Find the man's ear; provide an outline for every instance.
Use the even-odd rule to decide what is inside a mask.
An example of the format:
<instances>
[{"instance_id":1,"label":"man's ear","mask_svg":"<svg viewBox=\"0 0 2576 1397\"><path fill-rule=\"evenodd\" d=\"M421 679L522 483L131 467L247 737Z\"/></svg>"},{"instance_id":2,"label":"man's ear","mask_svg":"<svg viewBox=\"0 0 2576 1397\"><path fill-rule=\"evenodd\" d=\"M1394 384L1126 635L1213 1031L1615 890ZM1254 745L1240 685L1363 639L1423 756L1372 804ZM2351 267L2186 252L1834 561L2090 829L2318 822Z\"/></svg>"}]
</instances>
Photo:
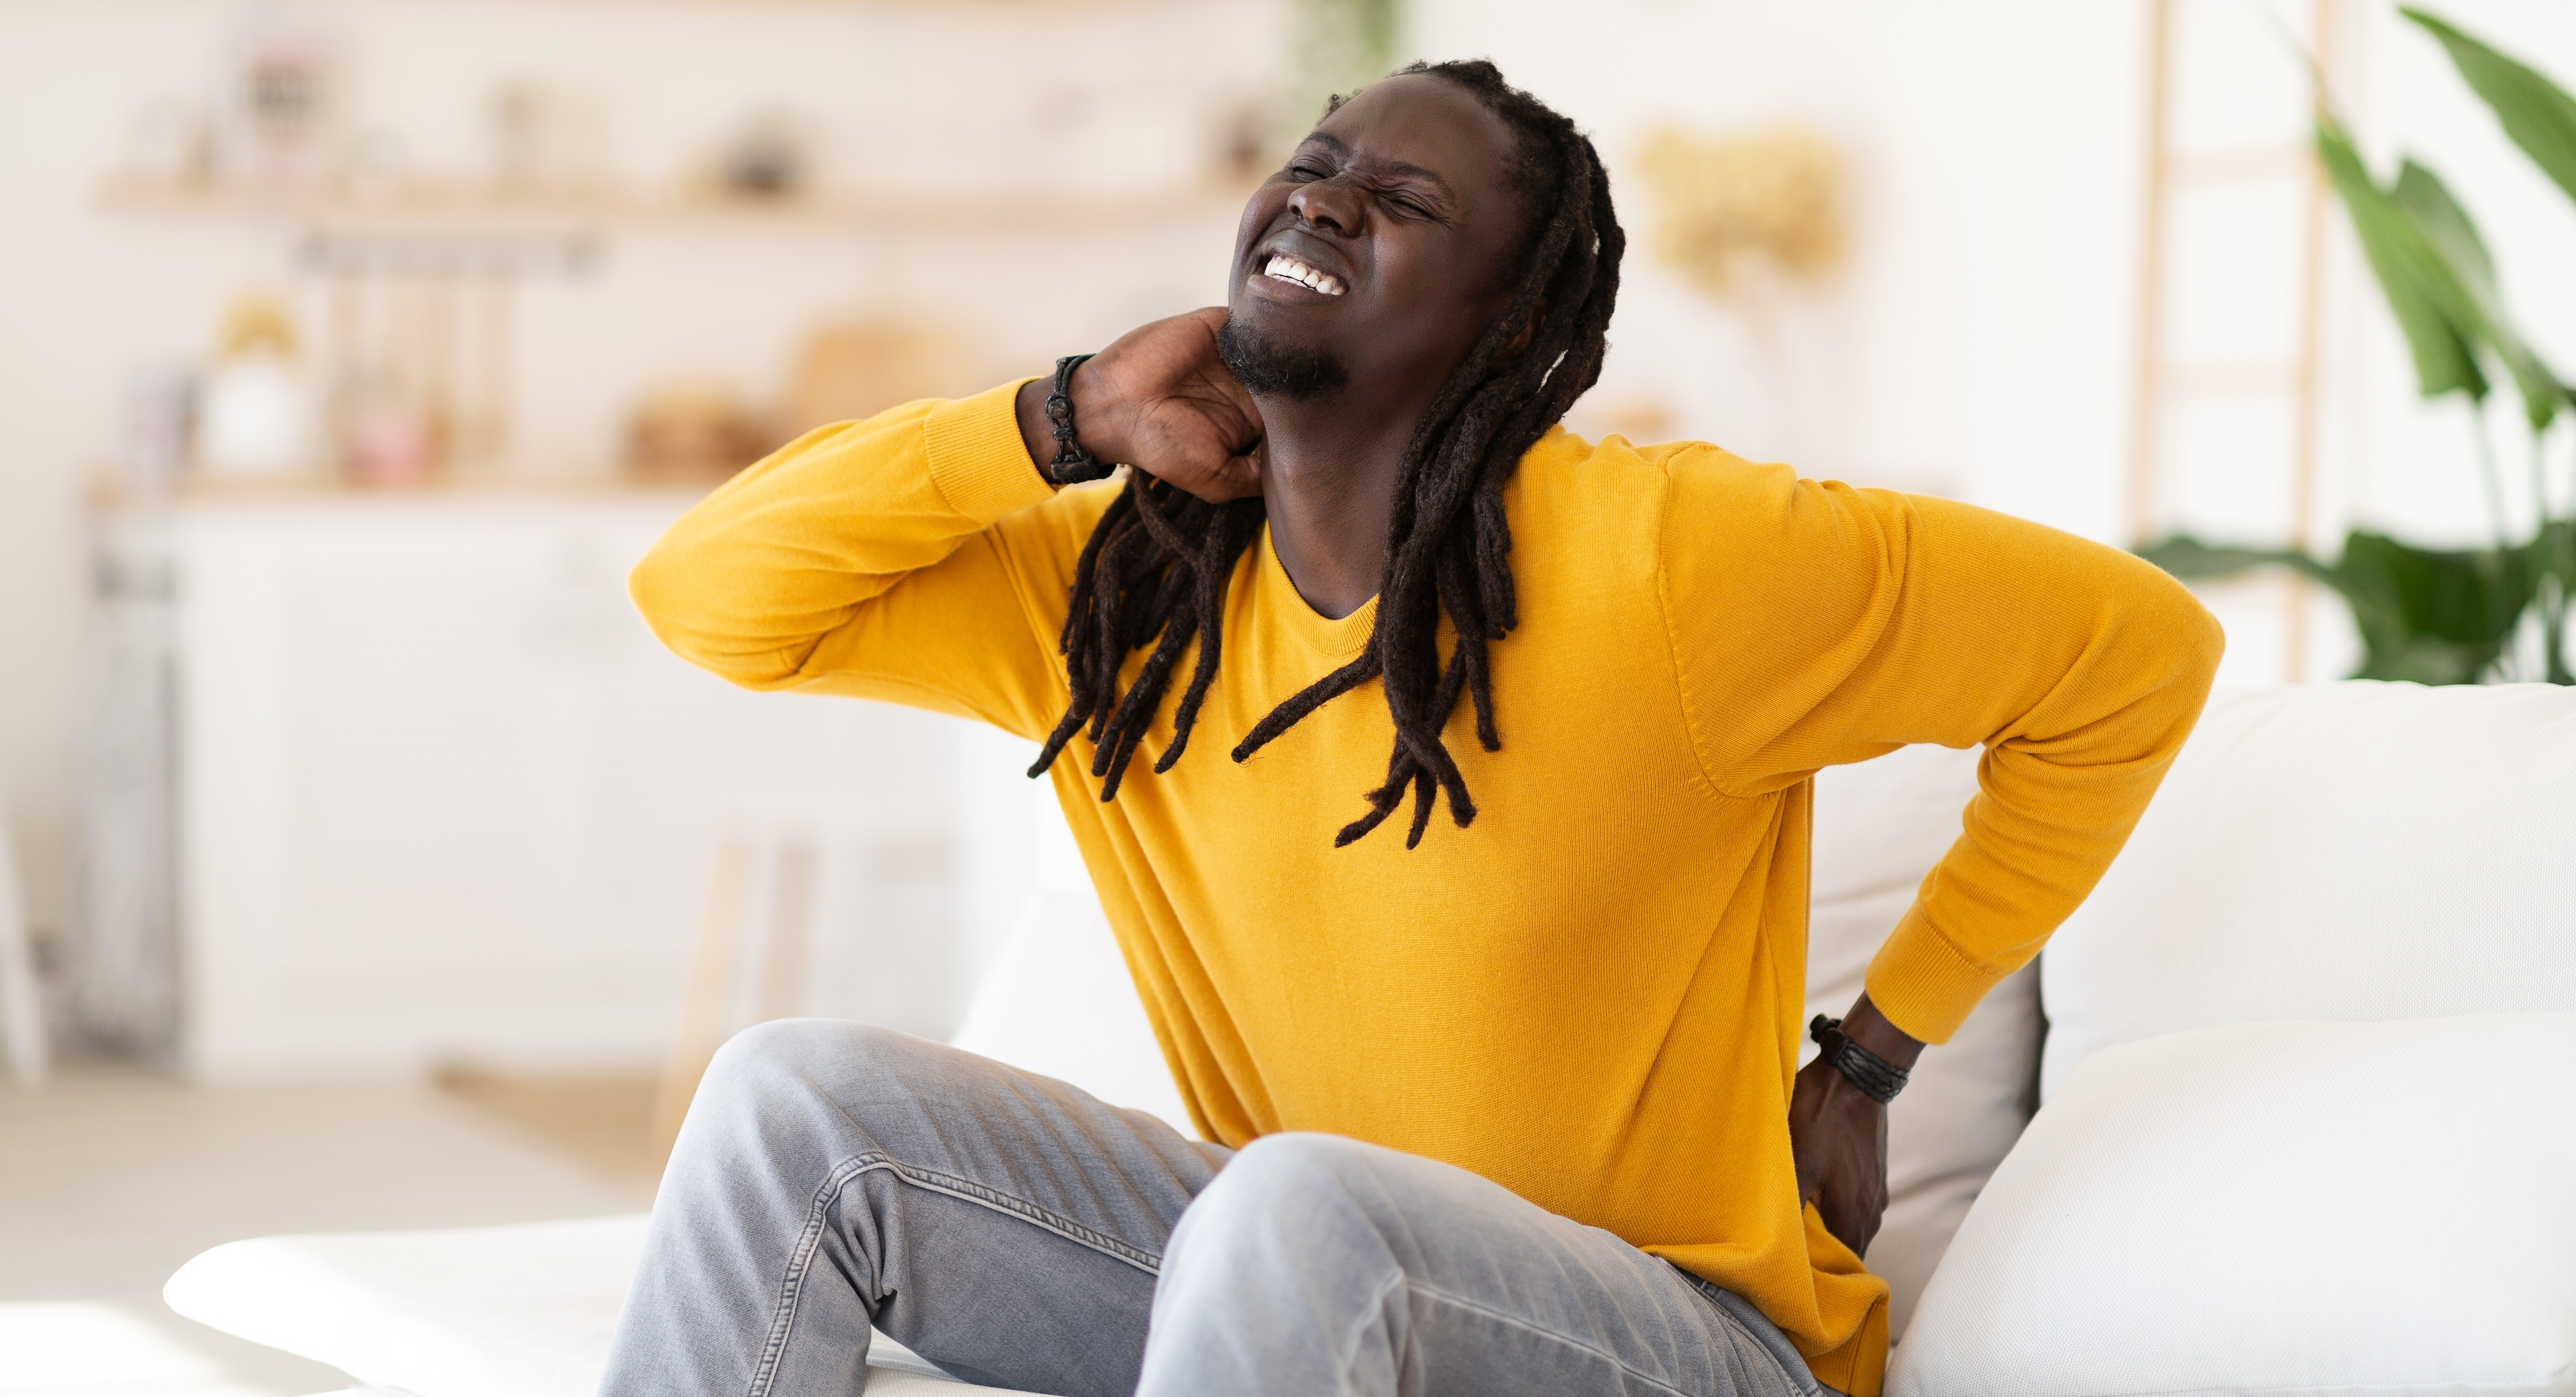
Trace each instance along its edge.
<instances>
[{"instance_id":1,"label":"man's ear","mask_svg":"<svg viewBox=\"0 0 2576 1397\"><path fill-rule=\"evenodd\" d=\"M1531 345L1545 325L1548 307L1544 301L1534 308L1529 320L1518 334L1502 348L1502 354L1515 356L1524 351Z\"/></svg>"}]
</instances>

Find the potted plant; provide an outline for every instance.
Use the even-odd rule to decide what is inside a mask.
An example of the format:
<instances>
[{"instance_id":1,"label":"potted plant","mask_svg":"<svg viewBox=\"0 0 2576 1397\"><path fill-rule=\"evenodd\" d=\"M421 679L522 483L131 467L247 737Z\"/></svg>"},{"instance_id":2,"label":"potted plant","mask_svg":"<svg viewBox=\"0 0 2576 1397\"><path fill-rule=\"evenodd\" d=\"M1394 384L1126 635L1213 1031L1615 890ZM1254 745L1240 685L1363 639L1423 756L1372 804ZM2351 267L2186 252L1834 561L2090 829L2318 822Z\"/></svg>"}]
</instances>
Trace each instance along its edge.
<instances>
[{"instance_id":1,"label":"potted plant","mask_svg":"<svg viewBox=\"0 0 2576 1397\"><path fill-rule=\"evenodd\" d=\"M2330 185L2349 214L2369 266L2409 345L2423 396L2465 395L2497 533L2492 547L2462 550L2425 549L2376 531L2353 530L2332 564L2295 550L2214 546L2183 533L2140 549L2142 554L2183 579L2220 577L2258 566L2288 566L2337 591L2351 607L2365 650L2356 677L2447 684L2520 677L2511 648L2527 623L2540 629L2543 676L2551 683L2576 683L2565 653L2569 600L2576 587L2576 501L2556 512L2542 444L2552 423L2576 398L2522 337L2503 305L2491 256L2466 211L2433 172L2408 158L2388 185L2374 179L2322 92L2313 122L2316 151ZM2571 198L2576 198L2576 101L2547 77L2424 11L2407 7L2400 13L2438 40L2472 90L2493 110L2507 135ZM2536 516L2531 535L2517 542L2510 534L2499 469L2481 408L2498 377L2510 380L2525 410Z\"/></svg>"}]
</instances>

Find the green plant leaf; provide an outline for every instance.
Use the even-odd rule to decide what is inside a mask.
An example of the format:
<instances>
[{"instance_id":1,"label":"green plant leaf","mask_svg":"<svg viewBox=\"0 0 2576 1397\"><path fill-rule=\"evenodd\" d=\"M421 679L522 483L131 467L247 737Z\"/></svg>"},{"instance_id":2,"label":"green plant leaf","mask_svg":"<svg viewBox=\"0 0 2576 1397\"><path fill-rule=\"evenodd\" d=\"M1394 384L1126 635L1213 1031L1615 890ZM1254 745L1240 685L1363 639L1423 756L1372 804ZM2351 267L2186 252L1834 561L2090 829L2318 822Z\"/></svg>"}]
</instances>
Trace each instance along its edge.
<instances>
[{"instance_id":1,"label":"green plant leaf","mask_svg":"<svg viewBox=\"0 0 2576 1397\"><path fill-rule=\"evenodd\" d=\"M2138 549L2138 555L2174 576L2187 581L2222 578L2262 566L2287 566L2332 585L2331 568L2295 550L2251 548L2208 544L2189 534L2176 534Z\"/></svg>"},{"instance_id":2,"label":"green plant leaf","mask_svg":"<svg viewBox=\"0 0 2576 1397\"><path fill-rule=\"evenodd\" d=\"M2523 339L2503 307L2491 255L2467 213L2433 172L2410 159L2403 162L2389 200L2411 219L2448 266L2449 276L2427 277L2423 288L2458 335L2492 350L2509 370L2534 432L2545 430L2553 420L2566 390Z\"/></svg>"},{"instance_id":3,"label":"green plant leaf","mask_svg":"<svg viewBox=\"0 0 2576 1397\"><path fill-rule=\"evenodd\" d=\"M2538 577L2550 565L2542 552L2556 541L2545 537L2509 551L2423 549L2368 530L2350 533L2339 561L2329 566L2294 550L2211 545L2187 534L2173 535L2138 550L2140 555L2184 580L2211 580L2266 566L2288 566L2335 590L2347 601L2363 644L2363 661L2352 677L2443 684L2475 683L2495 663L2536 593Z\"/></svg>"},{"instance_id":4,"label":"green plant leaf","mask_svg":"<svg viewBox=\"0 0 2576 1397\"><path fill-rule=\"evenodd\" d=\"M2476 360L2473 343L2444 307L2466 305L2468 297L2456 274L2414 218L2372 180L2348 136L2330 114L2320 109L2315 122L2316 147L2329 181L2346 208L2371 269L2406 338L2416 366L2421 394L2427 398L2458 391L2481 403L2490 387Z\"/></svg>"},{"instance_id":5,"label":"green plant leaf","mask_svg":"<svg viewBox=\"0 0 2576 1397\"><path fill-rule=\"evenodd\" d=\"M2433 637L2404 636L2389 644L2367 648L2363 664L2350 678L2413 682L2428 685L2476 684L2482 670L2492 661L2492 654Z\"/></svg>"},{"instance_id":6,"label":"green plant leaf","mask_svg":"<svg viewBox=\"0 0 2576 1397\"><path fill-rule=\"evenodd\" d=\"M2433 172L2409 158L2402 161L2399 175L2391 191L2392 201L2409 214L2459 272L2472 281L2492 287L2495 278L2492 257L2468 215Z\"/></svg>"},{"instance_id":7,"label":"green plant leaf","mask_svg":"<svg viewBox=\"0 0 2576 1397\"><path fill-rule=\"evenodd\" d=\"M2508 551L2423 549L2371 531L2352 531L2335 568L2339 590L2350 600L2366 653L2357 678L2410 679L2425 683L2471 683L2493 664L2513 634L2535 591L2536 575L2527 547Z\"/></svg>"},{"instance_id":8,"label":"green plant leaf","mask_svg":"<svg viewBox=\"0 0 2576 1397\"><path fill-rule=\"evenodd\" d=\"M2492 108L2506 133L2570 198L2576 198L2576 100L2539 72L2499 52L2426 11L2406 6L2399 12L2434 36L2442 45L2468 85Z\"/></svg>"}]
</instances>

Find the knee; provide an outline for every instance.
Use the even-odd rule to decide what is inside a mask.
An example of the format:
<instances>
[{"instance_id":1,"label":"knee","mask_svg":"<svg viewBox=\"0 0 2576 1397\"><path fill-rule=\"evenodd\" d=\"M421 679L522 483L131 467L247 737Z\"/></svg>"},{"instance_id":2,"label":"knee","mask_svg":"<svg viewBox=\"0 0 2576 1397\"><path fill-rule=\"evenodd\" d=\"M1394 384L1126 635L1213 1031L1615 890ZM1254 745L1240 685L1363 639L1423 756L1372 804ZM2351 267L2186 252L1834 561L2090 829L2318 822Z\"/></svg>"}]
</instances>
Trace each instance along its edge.
<instances>
[{"instance_id":1,"label":"knee","mask_svg":"<svg viewBox=\"0 0 2576 1397\"><path fill-rule=\"evenodd\" d=\"M908 1077L907 1063L928 1045L905 1034L863 1023L817 1018L771 1020L740 1031L727 1041L712 1058L697 1093L701 1102L757 1112L783 1099L826 1094L841 1098L855 1085L863 1096L870 1084L893 1085Z\"/></svg>"},{"instance_id":2,"label":"knee","mask_svg":"<svg viewBox=\"0 0 2576 1397\"><path fill-rule=\"evenodd\" d=\"M1229 1183L1241 1191L1286 1198L1345 1191L1355 1182L1375 1174L1391 1151L1340 1135L1301 1131L1277 1133L1256 1139L1234 1155L1219 1173L1217 1183Z\"/></svg>"},{"instance_id":3,"label":"knee","mask_svg":"<svg viewBox=\"0 0 2576 1397\"><path fill-rule=\"evenodd\" d=\"M1391 1151L1344 1137L1316 1133L1293 1132L1261 1137L1233 1156L1184 1213L1181 1228L1204 1244L1263 1237L1269 1245L1295 1246L1301 1237L1313 1240L1344 1232L1353 1225L1374 1230L1393 1209L1385 1175Z\"/></svg>"}]
</instances>

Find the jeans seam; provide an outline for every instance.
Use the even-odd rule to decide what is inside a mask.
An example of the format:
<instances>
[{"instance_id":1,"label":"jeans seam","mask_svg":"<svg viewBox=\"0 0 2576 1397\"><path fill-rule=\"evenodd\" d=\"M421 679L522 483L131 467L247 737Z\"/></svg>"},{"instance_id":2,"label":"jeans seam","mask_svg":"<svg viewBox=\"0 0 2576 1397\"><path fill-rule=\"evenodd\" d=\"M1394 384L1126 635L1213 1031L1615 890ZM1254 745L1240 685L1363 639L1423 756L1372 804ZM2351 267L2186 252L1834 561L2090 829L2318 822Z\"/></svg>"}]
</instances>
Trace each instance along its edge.
<instances>
[{"instance_id":1,"label":"jeans seam","mask_svg":"<svg viewBox=\"0 0 2576 1397\"><path fill-rule=\"evenodd\" d=\"M1701 1300L1733 1329L1748 1338L1769 1355L1795 1388L1811 1397L1841 1396L1819 1381L1784 1333L1779 1335L1783 1344L1775 1345L1750 1328L1742 1317L1720 1297L1724 1296L1750 1308L1750 1303L1717 1285L1668 1261L1675 1271L1698 1293ZM1781 1346L1789 1347L1791 1358L1783 1359L1779 1352Z\"/></svg>"},{"instance_id":2,"label":"jeans seam","mask_svg":"<svg viewBox=\"0 0 2576 1397\"><path fill-rule=\"evenodd\" d=\"M1340 1391L1346 1394L1355 1391L1349 1377L1355 1364L1358 1344L1372 1318L1382 1319L1382 1308L1387 1297L1408 1284L1405 1275L1399 1270L1393 1272L1361 1309L1348 1334L1344 1336L1339 1359Z\"/></svg>"},{"instance_id":3,"label":"jeans seam","mask_svg":"<svg viewBox=\"0 0 2576 1397\"><path fill-rule=\"evenodd\" d=\"M1406 1280L1407 1290L1488 1318L1522 1331L1586 1353L1635 1378L1675 1397L1694 1397L1687 1390L1636 1368L1615 1354L1576 1338L1530 1322L1508 1313L1444 1291L1424 1283Z\"/></svg>"},{"instance_id":4,"label":"jeans seam","mask_svg":"<svg viewBox=\"0 0 2576 1397\"><path fill-rule=\"evenodd\" d=\"M884 1153L872 1152L842 1161L818 1188L783 1275L769 1334L748 1390L748 1397L767 1397L792 1329L802 1290L833 1201L849 1183L867 1172L884 1171L913 1186L972 1202L1023 1221L1136 1267L1150 1276L1159 1276L1159 1257L1038 1206L956 1175L905 1165Z\"/></svg>"},{"instance_id":5,"label":"jeans seam","mask_svg":"<svg viewBox=\"0 0 2576 1397\"><path fill-rule=\"evenodd\" d=\"M1038 1206L960 1176L905 1165L884 1156L876 1156L880 1162L869 1167L885 1169L917 1187L956 1196L1017 1217L1032 1224L1131 1265L1150 1276L1159 1276L1159 1256Z\"/></svg>"}]
</instances>

